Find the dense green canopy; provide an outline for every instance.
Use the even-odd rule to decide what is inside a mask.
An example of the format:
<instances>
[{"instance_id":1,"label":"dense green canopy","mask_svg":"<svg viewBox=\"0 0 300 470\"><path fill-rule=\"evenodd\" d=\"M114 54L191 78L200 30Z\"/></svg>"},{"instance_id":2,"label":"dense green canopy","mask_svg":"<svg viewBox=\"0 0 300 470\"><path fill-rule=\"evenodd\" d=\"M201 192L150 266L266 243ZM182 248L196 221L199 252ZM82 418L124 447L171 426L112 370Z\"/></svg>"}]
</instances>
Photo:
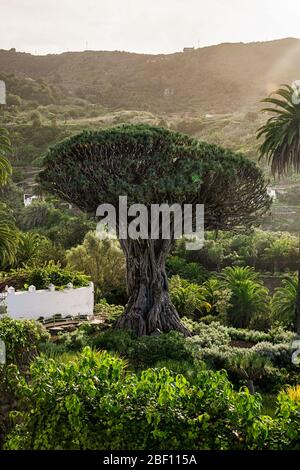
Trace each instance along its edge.
<instances>
[{"instance_id":1,"label":"dense green canopy","mask_svg":"<svg viewBox=\"0 0 300 470\"><path fill-rule=\"evenodd\" d=\"M128 204L136 203L151 204L194 203L205 204L205 220L206 228L229 229L234 226L251 224L266 211L270 203L266 189L266 184L259 168L243 156L217 146L197 141L187 136L161 128L145 125L124 125L100 130L96 132L85 131L62 142L50 149L45 159L45 166L40 175L40 181L45 189L76 205L84 211L95 213L99 204L110 203L117 207L119 196L128 196Z\"/></svg>"}]
</instances>

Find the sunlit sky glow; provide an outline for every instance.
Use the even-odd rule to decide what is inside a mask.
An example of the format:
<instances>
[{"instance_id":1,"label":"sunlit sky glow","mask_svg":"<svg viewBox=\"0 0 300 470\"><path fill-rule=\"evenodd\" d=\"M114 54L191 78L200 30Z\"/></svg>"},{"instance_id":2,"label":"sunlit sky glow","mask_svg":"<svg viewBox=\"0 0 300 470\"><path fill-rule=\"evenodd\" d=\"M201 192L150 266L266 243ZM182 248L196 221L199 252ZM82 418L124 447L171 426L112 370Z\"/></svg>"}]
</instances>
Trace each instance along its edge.
<instances>
[{"instance_id":1,"label":"sunlit sky glow","mask_svg":"<svg viewBox=\"0 0 300 470\"><path fill-rule=\"evenodd\" d=\"M300 37L300 0L144 0L0 0L0 48L7 49L14 47L18 50L40 54L57 53L65 51L100 50L123 50L144 53L168 53L182 50L186 46L200 47L225 42L242 42L263 41L287 37Z\"/></svg>"}]
</instances>

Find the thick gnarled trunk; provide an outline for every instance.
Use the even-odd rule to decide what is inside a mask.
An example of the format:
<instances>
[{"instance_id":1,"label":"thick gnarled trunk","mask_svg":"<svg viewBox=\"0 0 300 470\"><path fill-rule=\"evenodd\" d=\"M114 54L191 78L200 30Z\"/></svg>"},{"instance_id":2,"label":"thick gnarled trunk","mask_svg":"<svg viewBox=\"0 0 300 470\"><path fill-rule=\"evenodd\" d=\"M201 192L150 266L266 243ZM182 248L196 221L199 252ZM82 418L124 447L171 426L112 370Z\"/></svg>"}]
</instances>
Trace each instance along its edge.
<instances>
[{"instance_id":1,"label":"thick gnarled trunk","mask_svg":"<svg viewBox=\"0 0 300 470\"><path fill-rule=\"evenodd\" d=\"M138 336L149 335L159 331L164 332L168 332L172 330L176 330L188 336L189 332L182 324L176 309L170 300L168 290L168 283L165 268L166 257L170 248L170 240L121 240L120 242L126 257L127 267L127 286L129 299L124 313L117 322L116 328L120 329L131 330Z\"/></svg>"}]
</instances>

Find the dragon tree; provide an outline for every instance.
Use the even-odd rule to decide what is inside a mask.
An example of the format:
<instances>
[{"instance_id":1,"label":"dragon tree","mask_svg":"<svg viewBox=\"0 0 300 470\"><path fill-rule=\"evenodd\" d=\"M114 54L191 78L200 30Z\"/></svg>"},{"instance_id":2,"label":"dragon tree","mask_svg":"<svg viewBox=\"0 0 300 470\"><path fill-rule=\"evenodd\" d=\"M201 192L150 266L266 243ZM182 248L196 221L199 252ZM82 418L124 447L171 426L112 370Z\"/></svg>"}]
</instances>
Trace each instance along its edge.
<instances>
[{"instance_id":1,"label":"dragon tree","mask_svg":"<svg viewBox=\"0 0 300 470\"><path fill-rule=\"evenodd\" d=\"M152 204L194 204L205 204L205 229L229 230L238 226L251 226L268 209L270 202L262 173L256 165L242 156L217 146L198 141L187 136L161 128L145 125L123 125L97 131L85 131L58 144L48 151L39 180L44 189L75 205L83 211L95 215L99 204L111 204L118 210L119 196L127 196L128 205L137 203L146 205L149 211ZM128 302L124 313L117 322L116 328L131 330L139 336L151 334L158 330L165 332L177 330L188 336L189 333L182 324L178 314L169 297L165 261L174 239L174 222L171 218L171 239L130 239L118 238L127 262L127 278Z\"/></svg>"}]
</instances>

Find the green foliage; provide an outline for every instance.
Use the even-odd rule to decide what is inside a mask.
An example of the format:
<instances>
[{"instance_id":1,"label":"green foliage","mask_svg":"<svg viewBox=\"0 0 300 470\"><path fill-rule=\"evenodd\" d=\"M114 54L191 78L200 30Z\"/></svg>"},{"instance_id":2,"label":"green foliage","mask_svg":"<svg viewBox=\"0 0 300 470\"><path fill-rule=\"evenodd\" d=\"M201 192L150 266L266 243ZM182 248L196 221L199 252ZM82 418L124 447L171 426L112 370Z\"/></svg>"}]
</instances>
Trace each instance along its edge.
<instances>
[{"instance_id":1,"label":"green foliage","mask_svg":"<svg viewBox=\"0 0 300 470\"><path fill-rule=\"evenodd\" d=\"M53 211L55 211L48 203L41 201L33 201L31 204L23 209L21 215L19 222L19 227L23 230L27 231L37 229L37 228L41 229L44 227L48 227L52 226L57 222L53 216Z\"/></svg>"},{"instance_id":2,"label":"green foliage","mask_svg":"<svg viewBox=\"0 0 300 470\"><path fill-rule=\"evenodd\" d=\"M274 95L262 100L272 106L263 109L272 115L263 126L258 129L257 138L264 138L259 150L261 157L266 157L271 164L272 173L281 175L286 174L290 167L298 173L300 170L299 148L300 136L300 130L299 126L300 122L300 106L299 101L294 89L288 85L283 85L271 95ZM295 95L296 100L292 99Z\"/></svg>"},{"instance_id":3,"label":"green foliage","mask_svg":"<svg viewBox=\"0 0 300 470\"><path fill-rule=\"evenodd\" d=\"M189 282L183 279L178 276L173 276L169 282L169 291L171 300L174 305L181 316L192 316L198 315L202 312L208 313L211 309L211 305L205 300L205 289L201 286Z\"/></svg>"},{"instance_id":4,"label":"green foliage","mask_svg":"<svg viewBox=\"0 0 300 470\"><path fill-rule=\"evenodd\" d=\"M11 144L8 133L6 129L0 127L0 186L5 184L7 181L9 176L11 175L12 169L7 157L11 150Z\"/></svg>"},{"instance_id":5,"label":"green foliage","mask_svg":"<svg viewBox=\"0 0 300 470\"><path fill-rule=\"evenodd\" d=\"M291 345L288 343L282 343L274 344L267 342L260 342L253 347L253 351L255 351L259 356L264 358L269 361L270 361L276 366L280 368L291 368L292 364L291 360L292 352Z\"/></svg>"},{"instance_id":6,"label":"green foliage","mask_svg":"<svg viewBox=\"0 0 300 470\"><path fill-rule=\"evenodd\" d=\"M30 363L35 356L39 353L42 343L48 340L49 336L45 329L40 324L33 321L23 320L25 321L13 320L7 316L0 319L0 340L4 342L6 350L6 365L0 365L0 448L1 448L4 436L9 430L12 424L9 418L9 413L16 404L15 388L9 379L9 369L12 364L16 366L20 374L26 374Z\"/></svg>"},{"instance_id":7,"label":"green foliage","mask_svg":"<svg viewBox=\"0 0 300 470\"><path fill-rule=\"evenodd\" d=\"M14 320L8 317L0 318L0 339L6 344L6 364L16 364L21 371L28 366L32 358L37 354L39 347L39 343L46 341L49 337L49 336L45 329L38 322L26 320Z\"/></svg>"},{"instance_id":8,"label":"green foliage","mask_svg":"<svg viewBox=\"0 0 300 470\"><path fill-rule=\"evenodd\" d=\"M196 335L186 340L193 345L195 345L200 348L205 348L216 347L225 345L229 345L231 339L229 334L225 328L220 327L219 323L211 323L210 326L200 322L196 330ZM189 322L185 322L185 326L189 325Z\"/></svg>"},{"instance_id":9,"label":"green foliage","mask_svg":"<svg viewBox=\"0 0 300 470\"><path fill-rule=\"evenodd\" d=\"M256 229L252 231L244 233L224 232L206 232L206 239L203 248L196 253L186 251L180 248L179 256L185 260L190 261L192 260L203 266L203 268L212 271L219 271L223 268L229 266L248 266L253 267L256 271L279 272L297 269L297 261L298 239L297 237L287 232L274 232Z\"/></svg>"},{"instance_id":10,"label":"green foliage","mask_svg":"<svg viewBox=\"0 0 300 470\"><path fill-rule=\"evenodd\" d=\"M184 279L189 281L193 283L202 283L208 278L209 274L201 265L195 262L189 262L179 256L173 256L168 257L166 264L167 273L169 277L178 275Z\"/></svg>"},{"instance_id":11,"label":"green foliage","mask_svg":"<svg viewBox=\"0 0 300 470\"><path fill-rule=\"evenodd\" d=\"M157 362L169 359L180 360L191 360L192 356L184 337L180 334L174 331L166 334L150 336L146 336L138 338L128 332L115 330L117 331L109 331L101 333L92 339L91 345L99 349L103 348L109 351L116 352L125 357L130 363L136 367L143 368L154 366Z\"/></svg>"},{"instance_id":12,"label":"green foliage","mask_svg":"<svg viewBox=\"0 0 300 470\"><path fill-rule=\"evenodd\" d=\"M82 214L70 216L63 214L58 214L53 211L52 214L53 217L59 217L58 223L52 222L51 224L51 217L49 220L49 226L46 231L45 229L45 233L54 243L58 243L67 250L83 243L84 239L88 232L95 229L95 223L93 219L89 219L86 215Z\"/></svg>"},{"instance_id":13,"label":"green foliage","mask_svg":"<svg viewBox=\"0 0 300 470\"><path fill-rule=\"evenodd\" d=\"M277 403L276 418L273 423L272 432L268 437L266 445L277 450L300 450L300 403L289 396L288 391L282 391L277 398Z\"/></svg>"},{"instance_id":14,"label":"green foliage","mask_svg":"<svg viewBox=\"0 0 300 470\"><path fill-rule=\"evenodd\" d=\"M101 316L101 318L105 319L106 322L110 323L114 323L123 312L124 314L124 306L118 305L110 304L105 300L107 299L101 299L99 303L95 305L94 310L95 314Z\"/></svg>"},{"instance_id":15,"label":"green foliage","mask_svg":"<svg viewBox=\"0 0 300 470\"><path fill-rule=\"evenodd\" d=\"M115 302L119 300L123 300L126 296L125 271L125 259L119 244L116 240L102 240L97 236L95 232L89 232L86 236L82 245L72 248L66 254L67 263L70 269L78 270L83 272L90 277L94 283L100 297L104 297L111 302Z\"/></svg>"},{"instance_id":16,"label":"green foliage","mask_svg":"<svg viewBox=\"0 0 300 470\"><path fill-rule=\"evenodd\" d=\"M138 201L145 204L160 203L168 199L168 204L207 200L206 193L212 174L214 179L214 189L210 195L209 202L206 206L206 218L207 228L228 228L240 224L250 224L256 220L259 215L265 212L270 203L262 173L254 164L241 156L219 147L196 141L186 136L161 128L145 125L125 125L95 132L84 132L60 143L50 150L46 156L44 169L39 176L40 181L44 188L50 191L90 213L94 213L101 202L110 203L117 206L119 194L127 195L129 205ZM180 158L184 152L185 158ZM232 207L236 207L233 214Z\"/></svg>"},{"instance_id":17,"label":"green foliage","mask_svg":"<svg viewBox=\"0 0 300 470\"><path fill-rule=\"evenodd\" d=\"M16 270L13 270L7 274L5 280L9 283L11 277L17 284L19 278L22 286L26 289L28 286L33 285L38 289L47 289L51 283L57 287L63 288L67 286L67 284L72 283L76 287L83 287L88 286L89 282L90 282L88 276L78 272L71 271L67 269L63 269L60 265L56 265L52 262L41 267L28 267Z\"/></svg>"},{"instance_id":18,"label":"green foliage","mask_svg":"<svg viewBox=\"0 0 300 470\"><path fill-rule=\"evenodd\" d=\"M125 373L125 362L106 353L94 353L88 348L77 359L65 364L57 364L54 360L37 359L31 367L31 378L28 385L21 377L16 377L18 391L26 406L25 411L19 413L15 427L7 440L6 449L77 449L130 450L145 449L149 450L184 449L241 449L251 446L251 431L260 414L260 400L258 396L252 397L245 391L234 392L225 374L199 370L196 385L191 385L183 376L171 372L167 369L150 369L142 372L141 376Z\"/></svg>"},{"instance_id":19,"label":"green foliage","mask_svg":"<svg viewBox=\"0 0 300 470\"><path fill-rule=\"evenodd\" d=\"M265 249L264 256L271 261L273 261L274 267L274 272L278 271L278 270L286 265L288 260L293 260L297 259L298 255L298 244L296 238L288 234L282 234L281 238L273 240L271 244Z\"/></svg>"},{"instance_id":20,"label":"green foliage","mask_svg":"<svg viewBox=\"0 0 300 470\"><path fill-rule=\"evenodd\" d=\"M272 311L275 319L276 319L282 324L286 327L295 327L296 315L296 305L298 285L298 279L296 275L292 277L283 279L282 286L276 289L274 295L272 299Z\"/></svg>"},{"instance_id":21,"label":"green foliage","mask_svg":"<svg viewBox=\"0 0 300 470\"><path fill-rule=\"evenodd\" d=\"M218 329L219 331L229 335L232 341L239 341L256 344L254 343L268 342L274 344L286 343L290 343L296 338L295 334L289 331L285 331L282 327L273 328L267 332L247 329L241 329L223 325L218 322L216 317L213 322L208 323L214 329ZM203 329L203 322L195 322L187 318L183 318L182 320L188 330L194 335L198 335Z\"/></svg>"},{"instance_id":22,"label":"green foliage","mask_svg":"<svg viewBox=\"0 0 300 470\"><path fill-rule=\"evenodd\" d=\"M79 328L74 331L69 333L59 333L57 341L56 346L58 346L58 354L55 348L51 348L46 347L43 352L50 353L48 352L55 353L54 356L57 358L61 356L61 353L72 351L80 351L86 346L90 343L90 339L89 335L90 335L94 332L94 328L92 326L83 324Z\"/></svg>"},{"instance_id":23,"label":"green foliage","mask_svg":"<svg viewBox=\"0 0 300 470\"><path fill-rule=\"evenodd\" d=\"M42 244L46 239L41 235L37 233L31 232L22 232L19 234L18 241L17 250L15 258L14 267L20 267L25 266L29 264L34 264L37 259L40 248Z\"/></svg>"},{"instance_id":24,"label":"green foliage","mask_svg":"<svg viewBox=\"0 0 300 470\"><path fill-rule=\"evenodd\" d=\"M212 278L212 277L206 281L203 285L205 289L205 299L211 306L210 314L215 315L221 316L225 316L228 310L231 305L230 301L232 294L231 289L224 287L218 278Z\"/></svg>"},{"instance_id":25,"label":"green foliage","mask_svg":"<svg viewBox=\"0 0 300 470\"><path fill-rule=\"evenodd\" d=\"M14 263L16 256L17 249L18 243L18 235L11 212L6 206L0 203L0 268L4 268L8 265Z\"/></svg>"},{"instance_id":26,"label":"green foliage","mask_svg":"<svg viewBox=\"0 0 300 470\"><path fill-rule=\"evenodd\" d=\"M253 382L260 379L265 376L269 375L273 370L272 364L270 360L264 356L258 353L257 350L252 349L245 351L236 351L233 355L229 357L226 365L226 369L237 373L241 377L245 380L250 392L254 394L254 386Z\"/></svg>"},{"instance_id":27,"label":"green foliage","mask_svg":"<svg viewBox=\"0 0 300 470\"><path fill-rule=\"evenodd\" d=\"M0 203L0 267L3 267L12 262L15 257L16 249L17 235L12 215L4 204ZM11 145L8 133L6 129L0 128L0 187L6 184L10 175L11 175L12 169L7 157L7 156L11 149Z\"/></svg>"},{"instance_id":28,"label":"green foliage","mask_svg":"<svg viewBox=\"0 0 300 470\"><path fill-rule=\"evenodd\" d=\"M257 279L257 275L252 268L246 267L227 267L222 272L222 278L224 287L230 289L231 293L230 301L231 305L228 311L228 318L231 325L244 328L250 325L251 321L257 316L263 315L267 315L269 310L269 302L268 291Z\"/></svg>"}]
</instances>

